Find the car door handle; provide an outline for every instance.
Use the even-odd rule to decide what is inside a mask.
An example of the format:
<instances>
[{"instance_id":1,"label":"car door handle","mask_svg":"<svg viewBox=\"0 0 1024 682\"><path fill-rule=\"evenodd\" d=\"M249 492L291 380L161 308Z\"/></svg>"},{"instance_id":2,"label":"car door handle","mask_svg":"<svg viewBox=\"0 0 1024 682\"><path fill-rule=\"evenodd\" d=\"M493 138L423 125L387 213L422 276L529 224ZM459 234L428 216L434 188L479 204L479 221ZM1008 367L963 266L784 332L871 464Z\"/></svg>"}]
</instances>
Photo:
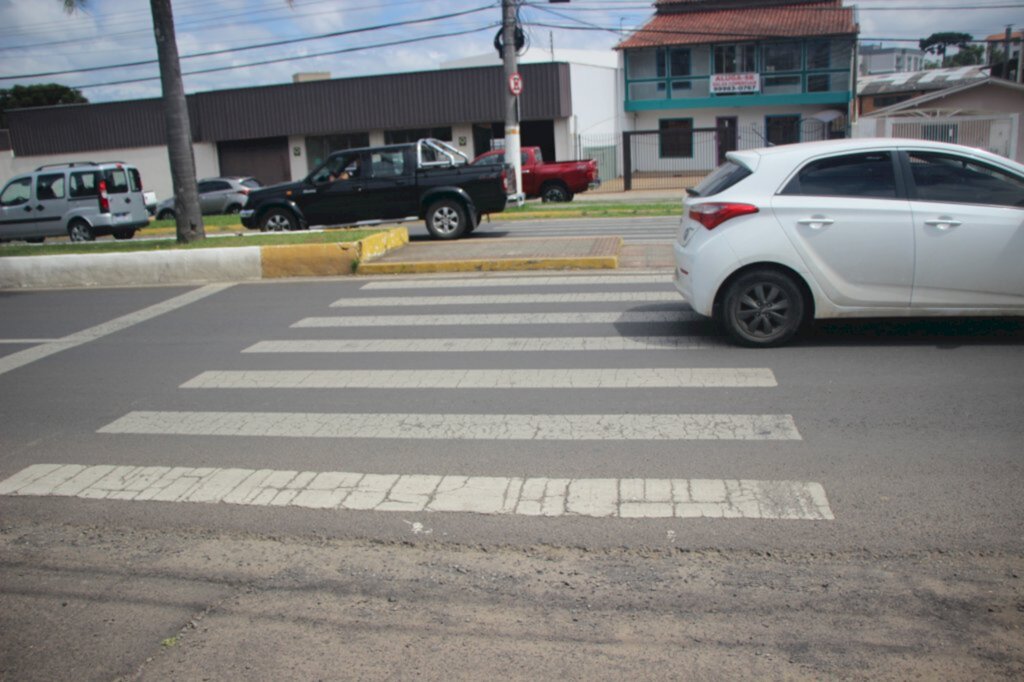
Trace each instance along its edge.
<instances>
[{"instance_id":1,"label":"car door handle","mask_svg":"<svg viewBox=\"0 0 1024 682\"><path fill-rule=\"evenodd\" d=\"M945 231L958 226L962 225L962 223L950 217L944 216L940 216L939 218L931 220L926 220L924 224L937 228L938 230Z\"/></svg>"},{"instance_id":2,"label":"car door handle","mask_svg":"<svg viewBox=\"0 0 1024 682\"><path fill-rule=\"evenodd\" d=\"M801 219L796 222L801 225L805 225L815 230L822 229L824 226L833 224L835 220L822 216L817 215L809 218Z\"/></svg>"}]
</instances>

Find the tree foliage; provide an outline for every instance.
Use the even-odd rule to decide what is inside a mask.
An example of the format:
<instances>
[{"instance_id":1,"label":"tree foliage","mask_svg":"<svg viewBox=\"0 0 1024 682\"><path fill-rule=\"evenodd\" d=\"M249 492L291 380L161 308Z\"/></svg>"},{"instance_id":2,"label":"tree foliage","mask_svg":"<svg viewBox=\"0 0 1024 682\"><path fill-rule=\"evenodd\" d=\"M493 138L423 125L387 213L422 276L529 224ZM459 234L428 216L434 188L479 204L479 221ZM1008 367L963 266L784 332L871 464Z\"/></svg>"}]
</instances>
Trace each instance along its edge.
<instances>
[{"instance_id":1,"label":"tree foliage","mask_svg":"<svg viewBox=\"0 0 1024 682\"><path fill-rule=\"evenodd\" d=\"M6 111L13 109L64 104L88 103L88 101L79 90L55 83L26 85L16 85L9 89L0 89L0 128L6 128Z\"/></svg>"},{"instance_id":2,"label":"tree foliage","mask_svg":"<svg viewBox=\"0 0 1024 682\"><path fill-rule=\"evenodd\" d=\"M954 32L939 32L919 41L919 48L927 53L936 55L941 58L945 58L948 47L956 47L962 49L966 48L973 39L972 35L966 33Z\"/></svg>"},{"instance_id":3,"label":"tree foliage","mask_svg":"<svg viewBox=\"0 0 1024 682\"><path fill-rule=\"evenodd\" d=\"M980 45L968 45L962 48L954 55L944 58L943 63L943 67L951 67L977 65L983 64L985 60L985 48Z\"/></svg>"}]
</instances>

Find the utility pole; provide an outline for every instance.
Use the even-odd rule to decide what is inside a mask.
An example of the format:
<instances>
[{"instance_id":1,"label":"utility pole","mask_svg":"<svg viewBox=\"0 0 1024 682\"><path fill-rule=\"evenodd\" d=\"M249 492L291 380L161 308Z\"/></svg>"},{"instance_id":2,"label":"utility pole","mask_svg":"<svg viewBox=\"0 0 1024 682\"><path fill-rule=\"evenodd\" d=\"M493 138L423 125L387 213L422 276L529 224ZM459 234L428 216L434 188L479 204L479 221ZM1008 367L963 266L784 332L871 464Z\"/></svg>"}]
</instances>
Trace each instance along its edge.
<instances>
[{"instance_id":1,"label":"utility pole","mask_svg":"<svg viewBox=\"0 0 1024 682\"><path fill-rule=\"evenodd\" d=\"M516 36L517 22L517 0L502 0L503 21L502 26L502 55L504 68L506 113L505 120L505 161L514 168L515 186L516 193L514 197L517 202L521 203L523 199L521 153L518 100L518 91L522 82L518 74Z\"/></svg>"}]
</instances>

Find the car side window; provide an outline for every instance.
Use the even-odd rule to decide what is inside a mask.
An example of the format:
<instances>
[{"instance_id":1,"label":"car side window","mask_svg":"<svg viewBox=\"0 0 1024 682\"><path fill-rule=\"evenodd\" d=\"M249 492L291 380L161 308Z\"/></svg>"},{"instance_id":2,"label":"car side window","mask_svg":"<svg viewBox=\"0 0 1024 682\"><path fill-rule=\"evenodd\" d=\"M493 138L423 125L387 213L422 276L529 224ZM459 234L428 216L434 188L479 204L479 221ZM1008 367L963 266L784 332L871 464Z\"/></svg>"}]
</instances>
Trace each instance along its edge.
<instances>
[{"instance_id":1,"label":"car side window","mask_svg":"<svg viewBox=\"0 0 1024 682\"><path fill-rule=\"evenodd\" d=\"M782 191L782 195L852 197L885 199L896 198L898 194L891 153L885 152L870 152L831 157L814 161L804 166Z\"/></svg>"},{"instance_id":2,"label":"car side window","mask_svg":"<svg viewBox=\"0 0 1024 682\"><path fill-rule=\"evenodd\" d=\"M209 181L209 191L218 191L233 190L232 186L229 182L223 181Z\"/></svg>"},{"instance_id":3,"label":"car side window","mask_svg":"<svg viewBox=\"0 0 1024 682\"><path fill-rule=\"evenodd\" d=\"M370 158L371 162L371 177L376 178L391 178L406 175L405 158L403 149L372 153Z\"/></svg>"},{"instance_id":4,"label":"car side window","mask_svg":"<svg viewBox=\"0 0 1024 682\"><path fill-rule=\"evenodd\" d=\"M538 148L535 152L535 160L538 165L543 164L544 162L542 151ZM524 164L528 162L528 156L524 151L522 161Z\"/></svg>"},{"instance_id":5,"label":"car side window","mask_svg":"<svg viewBox=\"0 0 1024 682\"><path fill-rule=\"evenodd\" d=\"M197 192L201 194L210 192L214 189L211 182L206 181L204 182L199 182L197 185Z\"/></svg>"},{"instance_id":6,"label":"car side window","mask_svg":"<svg viewBox=\"0 0 1024 682\"><path fill-rule=\"evenodd\" d=\"M493 154L491 155L482 157L475 162L475 165L499 165L504 163L504 154Z\"/></svg>"},{"instance_id":7,"label":"car side window","mask_svg":"<svg viewBox=\"0 0 1024 682\"><path fill-rule=\"evenodd\" d=\"M0 206L16 206L28 202L30 198L31 188L31 178L22 178L11 181L0 194Z\"/></svg>"},{"instance_id":8,"label":"car side window","mask_svg":"<svg viewBox=\"0 0 1024 682\"><path fill-rule=\"evenodd\" d=\"M63 173L58 174L53 174L41 175L37 177L36 196L37 200L46 200L63 199L65 196L65 179Z\"/></svg>"},{"instance_id":9,"label":"car side window","mask_svg":"<svg viewBox=\"0 0 1024 682\"><path fill-rule=\"evenodd\" d=\"M1005 171L957 155L929 152L909 152L908 157L914 185L915 200L949 203L964 203L1024 208L1024 180Z\"/></svg>"},{"instance_id":10,"label":"car side window","mask_svg":"<svg viewBox=\"0 0 1024 682\"><path fill-rule=\"evenodd\" d=\"M69 197L74 198L93 197L98 195L97 183L97 173L93 171L75 172L70 175L69 184Z\"/></svg>"}]
</instances>

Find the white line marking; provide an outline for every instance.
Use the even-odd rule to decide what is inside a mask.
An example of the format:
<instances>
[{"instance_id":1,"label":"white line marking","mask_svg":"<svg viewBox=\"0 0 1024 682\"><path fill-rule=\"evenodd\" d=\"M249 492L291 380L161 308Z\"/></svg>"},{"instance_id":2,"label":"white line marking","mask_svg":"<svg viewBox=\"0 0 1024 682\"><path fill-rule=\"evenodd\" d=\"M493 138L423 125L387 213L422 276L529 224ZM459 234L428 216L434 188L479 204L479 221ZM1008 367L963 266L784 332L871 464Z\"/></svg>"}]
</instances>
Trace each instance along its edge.
<instances>
[{"instance_id":1,"label":"white line marking","mask_svg":"<svg viewBox=\"0 0 1024 682\"><path fill-rule=\"evenodd\" d=\"M652 323L675 323L705 319L690 310L667 310L663 311L637 311L582 313L535 313L419 315L358 316L312 317L303 319L290 326L294 328L372 327L389 326L453 326L478 325L518 325L541 324L556 325L579 324Z\"/></svg>"},{"instance_id":2,"label":"white line marking","mask_svg":"<svg viewBox=\"0 0 1024 682\"><path fill-rule=\"evenodd\" d=\"M414 279L370 281L360 287L361 290L400 290L409 289L418 290L438 288L463 288L474 289L482 287L563 286L586 285L641 284L669 284L670 278L663 274L657 275L560 276L534 276L526 275L514 277L468 277L456 279L432 279L428 277L421 277Z\"/></svg>"},{"instance_id":3,"label":"white line marking","mask_svg":"<svg viewBox=\"0 0 1024 682\"><path fill-rule=\"evenodd\" d=\"M776 387L777 383L772 370L765 368L635 368L631 369L547 369L505 370L501 369L379 370L296 370L226 371L207 371L182 384L180 388L219 389L442 389L587 388L598 389L621 388L691 388Z\"/></svg>"},{"instance_id":4,"label":"white line marking","mask_svg":"<svg viewBox=\"0 0 1024 682\"><path fill-rule=\"evenodd\" d=\"M233 283L207 285L143 309L75 333L49 343L20 351L0 358L0 375L62 351L82 345L183 307L233 286Z\"/></svg>"},{"instance_id":5,"label":"white line marking","mask_svg":"<svg viewBox=\"0 0 1024 682\"><path fill-rule=\"evenodd\" d=\"M341 299L332 303L330 307L363 307L386 306L391 307L412 306L471 305L503 305L531 303L542 304L565 303L569 304L584 303L614 303L645 303L681 302L682 298L678 293L671 291L652 292L569 293L563 294L512 294L480 296L465 295L432 297L424 296L407 296L352 298Z\"/></svg>"},{"instance_id":6,"label":"white line marking","mask_svg":"<svg viewBox=\"0 0 1024 682\"><path fill-rule=\"evenodd\" d=\"M681 350L704 349L723 345L717 338L688 336L671 337L661 336L631 337L594 337L470 338L414 339L386 339L290 340L273 340L261 341L243 350L244 353L362 353L421 352L426 353L449 352L465 353L470 352L536 352L581 351L668 350Z\"/></svg>"},{"instance_id":7,"label":"white line marking","mask_svg":"<svg viewBox=\"0 0 1024 682\"><path fill-rule=\"evenodd\" d=\"M48 339L38 338L25 338L21 339L0 339L0 345L42 344L56 342L60 339L46 338Z\"/></svg>"},{"instance_id":8,"label":"white line marking","mask_svg":"<svg viewBox=\"0 0 1024 682\"><path fill-rule=\"evenodd\" d=\"M814 482L713 479L572 479L522 478L438 475L388 475L335 472L310 472L234 469L59 465L49 464L32 466L0 483L0 494L24 496L68 496L95 499L154 501L402 512L445 512L556 517L643 518L718 518L796 520L834 520L823 485Z\"/></svg>"},{"instance_id":9,"label":"white line marking","mask_svg":"<svg viewBox=\"0 0 1024 682\"><path fill-rule=\"evenodd\" d=\"M301 438L332 438L473 440L579 441L660 440L801 440L792 415L685 414L571 415L429 414L386 414L219 412L169 411L134 411L100 429L98 433L215 436L247 436Z\"/></svg>"}]
</instances>

